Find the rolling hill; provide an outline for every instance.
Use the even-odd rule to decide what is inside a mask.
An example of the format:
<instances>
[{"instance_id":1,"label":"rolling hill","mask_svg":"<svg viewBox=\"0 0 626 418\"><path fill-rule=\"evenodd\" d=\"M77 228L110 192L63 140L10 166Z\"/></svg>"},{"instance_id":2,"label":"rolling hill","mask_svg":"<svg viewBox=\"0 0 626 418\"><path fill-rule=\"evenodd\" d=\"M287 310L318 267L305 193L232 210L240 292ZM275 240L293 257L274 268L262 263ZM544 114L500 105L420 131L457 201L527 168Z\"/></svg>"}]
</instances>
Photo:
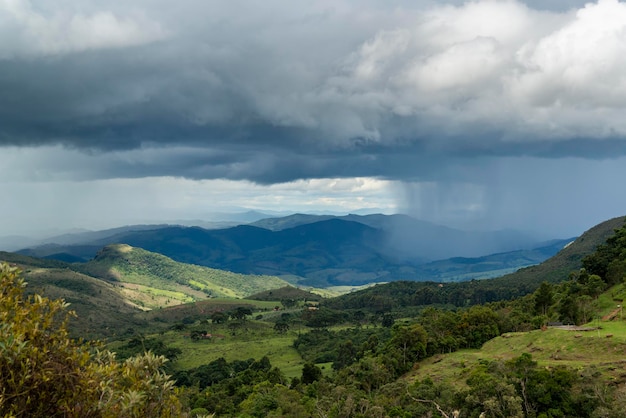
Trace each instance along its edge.
<instances>
[{"instance_id":1,"label":"rolling hill","mask_svg":"<svg viewBox=\"0 0 626 418\"><path fill-rule=\"evenodd\" d=\"M92 261L79 265L75 265L74 268L93 277L112 282L124 288L124 292L129 299L142 306L154 308L195 301L215 297L241 298L261 291L283 287L288 283L276 277L264 276L244 275L206 267L176 262L165 256L123 244L105 246Z\"/></svg>"},{"instance_id":2,"label":"rolling hill","mask_svg":"<svg viewBox=\"0 0 626 418\"><path fill-rule=\"evenodd\" d=\"M147 310L222 297L232 299L235 304L237 299L267 290L285 287L288 283L276 277L245 275L203 267L178 263L164 256L125 245L111 245L101 249L93 260L87 263L66 263L62 261L36 258L13 253L0 252L0 260L18 266L24 273L28 293L39 293L53 299L64 298L78 315L71 327L76 336L101 338L122 332L128 328L140 328L146 326L146 319L138 314Z\"/></svg>"}]
</instances>

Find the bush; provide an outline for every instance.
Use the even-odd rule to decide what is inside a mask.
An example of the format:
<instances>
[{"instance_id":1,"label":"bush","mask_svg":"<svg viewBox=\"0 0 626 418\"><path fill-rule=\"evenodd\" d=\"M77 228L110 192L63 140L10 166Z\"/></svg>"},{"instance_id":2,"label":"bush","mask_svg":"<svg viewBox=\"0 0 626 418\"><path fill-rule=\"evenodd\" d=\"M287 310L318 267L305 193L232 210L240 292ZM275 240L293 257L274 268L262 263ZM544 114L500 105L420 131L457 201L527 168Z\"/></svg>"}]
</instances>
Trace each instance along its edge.
<instances>
[{"instance_id":1,"label":"bush","mask_svg":"<svg viewBox=\"0 0 626 418\"><path fill-rule=\"evenodd\" d=\"M50 300L39 295L24 296L25 283L16 269L0 262L0 417L174 417L185 416L182 409L172 382L161 370L166 358L149 353L120 362L115 359L114 354L102 349L99 343L86 344L69 339L66 323L74 313L66 309L68 305L62 300Z\"/></svg>"}]
</instances>

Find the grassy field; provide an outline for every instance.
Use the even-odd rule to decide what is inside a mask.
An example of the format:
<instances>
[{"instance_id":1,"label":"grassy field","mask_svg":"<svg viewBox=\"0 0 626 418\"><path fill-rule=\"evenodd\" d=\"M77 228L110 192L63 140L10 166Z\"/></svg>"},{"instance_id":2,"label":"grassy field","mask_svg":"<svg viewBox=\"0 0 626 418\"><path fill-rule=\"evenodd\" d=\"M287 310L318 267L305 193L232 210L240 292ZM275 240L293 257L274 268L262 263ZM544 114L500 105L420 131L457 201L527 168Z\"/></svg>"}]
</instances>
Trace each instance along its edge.
<instances>
[{"instance_id":1,"label":"grassy field","mask_svg":"<svg viewBox=\"0 0 626 418\"><path fill-rule=\"evenodd\" d=\"M223 338L214 338L207 340L194 341L187 337L182 338L174 332L164 335L164 342L170 346L182 349L182 354L175 364L175 368L184 369L194 368L222 357L230 362L234 360L242 360L253 358L258 360L265 356L269 358L273 366L279 367L288 377L300 376L304 362L298 353L292 345L294 338L293 332L280 336L272 329L265 331L256 329L256 330L246 332L240 331L241 335L233 336L226 330Z\"/></svg>"},{"instance_id":2,"label":"grassy field","mask_svg":"<svg viewBox=\"0 0 626 418\"><path fill-rule=\"evenodd\" d=\"M304 361L293 347L293 343L299 332L307 332L308 328L297 324L291 324L291 329L282 335L274 330L274 321L284 313L298 314L303 310L301 306L288 310L282 309L276 312L274 308L282 304L277 301L266 301L239 299L216 298L193 303L184 304L140 313L135 316L149 325L143 328L135 328L135 333L123 336L127 339L140 335L145 338L155 338L164 342L167 346L180 349L182 353L172 365L176 370L185 370L197 367L222 357L228 361L253 359L258 360L265 356L269 358L272 365L279 367L289 379L301 375ZM239 307L249 308L253 313L244 322L232 320L222 324L211 323L210 317L213 312L231 312ZM189 336L195 331L200 331L219 336L209 339L192 340ZM109 348L113 350L123 345L123 340L110 342ZM176 330L171 328L185 324L184 329Z\"/></svg>"},{"instance_id":3,"label":"grassy field","mask_svg":"<svg viewBox=\"0 0 626 418\"><path fill-rule=\"evenodd\" d=\"M615 381L626 381L624 370L626 362L626 321L592 322L589 327L599 326L600 328L586 331L552 328L521 333L507 333L488 342L479 350L463 350L453 353L434 356L420 363L418 368L410 374L409 378L419 380L429 377L435 381L455 386L463 386L471 367L481 360L508 360L519 356L524 353L529 353L538 364L546 367L563 365L576 369L587 367L594 367L609 379Z\"/></svg>"}]
</instances>

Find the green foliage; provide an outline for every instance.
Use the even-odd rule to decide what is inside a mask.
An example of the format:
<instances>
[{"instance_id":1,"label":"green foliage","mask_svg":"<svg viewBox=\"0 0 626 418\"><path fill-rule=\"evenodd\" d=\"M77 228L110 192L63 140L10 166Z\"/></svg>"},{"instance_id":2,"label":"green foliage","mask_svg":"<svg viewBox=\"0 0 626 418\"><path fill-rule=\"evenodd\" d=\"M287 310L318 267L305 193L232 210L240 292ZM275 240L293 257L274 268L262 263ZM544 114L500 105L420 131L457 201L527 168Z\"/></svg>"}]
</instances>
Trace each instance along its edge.
<instances>
[{"instance_id":1,"label":"green foliage","mask_svg":"<svg viewBox=\"0 0 626 418\"><path fill-rule=\"evenodd\" d=\"M302 370L301 382L304 384L310 384L322 378L322 371L319 367L312 363L305 363Z\"/></svg>"},{"instance_id":2,"label":"green foliage","mask_svg":"<svg viewBox=\"0 0 626 418\"><path fill-rule=\"evenodd\" d=\"M268 381L264 381L254 386L252 392L240 405L242 416L263 418L268 417L295 417L293 418L312 416L312 407L304 403L301 394L286 387L280 384L275 384Z\"/></svg>"},{"instance_id":3,"label":"green foliage","mask_svg":"<svg viewBox=\"0 0 626 418\"><path fill-rule=\"evenodd\" d=\"M467 381L469 388L465 397L465 407L472 412L484 414L489 417L514 418L523 418L522 398L518 396L513 385L496 373L491 372L483 366L473 370Z\"/></svg>"},{"instance_id":4,"label":"green foliage","mask_svg":"<svg viewBox=\"0 0 626 418\"><path fill-rule=\"evenodd\" d=\"M460 335L464 338L466 347L471 348L479 348L484 343L500 334L499 327L499 319L496 313L490 308L483 306L473 306L461 314L458 326Z\"/></svg>"},{"instance_id":5,"label":"green foliage","mask_svg":"<svg viewBox=\"0 0 626 418\"><path fill-rule=\"evenodd\" d=\"M287 322L283 321L278 321L274 326L274 330L279 333L282 334L286 333L289 329L289 325Z\"/></svg>"},{"instance_id":6,"label":"green foliage","mask_svg":"<svg viewBox=\"0 0 626 418\"><path fill-rule=\"evenodd\" d=\"M367 351L373 353L383 348L381 341L385 341L390 337L391 333L389 329L381 328L369 328L365 329L348 329L335 331L326 329L312 330L309 332L300 334L292 344L305 361L317 363L337 362L337 368L342 368L341 365L347 365L346 359L340 359L341 348L349 343L355 351L355 357L359 358Z\"/></svg>"},{"instance_id":7,"label":"green foliage","mask_svg":"<svg viewBox=\"0 0 626 418\"><path fill-rule=\"evenodd\" d=\"M407 370L416 362L420 359L426 357L426 348L428 336L424 328L418 324L394 326L392 333L392 337L389 343L389 348L397 350L401 353L402 359L402 366L403 372Z\"/></svg>"},{"instance_id":8,"label":"green foliage","mask_svg":"<svg viewBox=\"0 0 626 418\"><path fill-rule=\"evenodd\" d=\"M395 320L392 314L387 313L383 315L381 320L381 324L383 327L390 328L392 327L395 321Z\"/></svg>"},{"instance_id":9,"label":"green foliage","mask_svg":"<svg viewBox=\"0 0 626 418\"><path fill-rule=\"evenodd\" d=\"M149 353L119 363L110 352L100 350L94 345L81 344L70 339L67 330L67 320L72 313L66 311L67 304L61 300L50 300L37 295L24 297L23 293L25 285L17 270L0 263L0 415L7 417L175 417L184 415L171 380L161 371L165 358Z\"/></svg>"},{"instance_id":10,"label":"green foliage","mask_svg":"<svg viewBox=\"0 0 626 418\"><path fill-rule=\"evenodd\" d=\"M332 367L335 370L339 370L344 368L354 363L359 357L361 353L357 349L352 342L353 341L348 340L347 342L340 344L336 354L336 358L333 362Z\"/></svg>"},{"instance_id":11,"label":"green foliage","mask_svg":"<svg viewBox=\"0 0 626 418\"><path fill-rule=\"evenodd\" d=\"M539 315L547 315L549 307L554 303L552 285L549 283L544 281L542 283L534 294L535 298L535 313Z\"/></svg>"},{"instance_id":12,"label":"green foliage","mask_svg":"<svg viewBox=\"0 0 626 418\"><path fill-rule=\"evenodd\" d=\"M250 308L244 307L237 307L235 310L230 313L231 318L234 319L242 321L246 320L247 316L252 315L252 311Z\"/></svg>"},{"instance_id":13,"label":"green foliage","mask_svg":"<svg viewBox=\"0 0 626 418\"><path fill-rule=\"evenodd\" d=\"M323 299L320 295L307 291L291 286L285 286L280 288L268 290L254 294L247 298L251 299L269 301L287 301L287 303L303 301L319 301Z\"/></svg>"},{"instance_id":14,"label":"green foliage","mask_svg":"<svg viewBox=\"0 0 626 418\"><path fill-rule=\"evenodd\" d=\"M182 352L179 348L167 346L161 339L153 338L144 338L140 336L136 336L132 338L125 344L116 348L115 352L117 357L122 360L149 352L150 352L158 356L163 356L169 361L175 361Z\"/></svg>"},{"instance_id":15,"label":"green foliage","mask_svg":"<svg viewBox=\"0 0 626 418\"><path fill-rule=\"evenodd\" d=\"M221 324L227 321L228 319L228 315L222 312L218 311L216 311L211 314L210 318L212 322L217 324Z\"/></svg>"},{"instance_id":16,"label":"green foliage","mask_svg":"<svg viewBox=\"0 0 626 418\"><path fill-rule=\"evenodd\" d=\"M614 234L608 238L604 244L598 246L595 252L585 257L582 262L584 268L591 274L596 274L604 279L607 284L613 285L623 281L626 276L626 224L619 229L615 229Z\"/></svg>"},{"instance_id":17,"label":"green foliage","mask_svg":"<svg viewBox=\"0 0 626 418\"><path fill-rule=\"evenodd\" d=\"M320 308L322 309L308 310L304 311L302 318L306 326L314 328L326 328L343 322L346 318L345 314L340 311L326 308Z\"/></svg>"},{"instance_id":18,"label":"green foliage","mask_svg":"<svg viewBox=\"0 0 626 418\"><path fill-rule=\"evenodd\" d=\"M626 401L614 387L605 385L607 369L615 367L614 383L620 385L619 365L604 361L599 372L586 368L586 358L573 351L572 346L595 347L597 353L623 357L623 339L572 335L555 337L550 330L531 333L541 339L554 338L559 348L547 349L536 340L515 345L522 336L510 331L525 331L561 317L576 322L584 322L593 317L599 303L606 311L623 302L622 290L611 289L613 297L599 294L606 285L602 276L590 270L577 268L568 280L557 283L548 278L522 297L509 302L499 300L525 293L527 284L515 283L498 288L498 281L437 285L430 283L394 283L347 296L353 311L344 310L345 305L324 301L321 308L303 311L303 318L314 330L304 330L298 326L294 344L302 358L291 348L291 364L282 371L269 363L280 344L287 346L296 333L293 313L268 312L256 321L250 318L254 307L248 304L215 305L215 300L148 313L171 325L170 318L185 322L187 337L207 333L226 332L228 324L239 327L235 336L229 335L223 340L194 342L171 330L162 336L136 337L117 347L122 357L150 350L140 361L135 358L121 362L84 345L84 363L79 363L82 373L99 382L111 377L112 383L80 389L81 373L67 374L66 378L78 379L69 383L60 379L55 387L73 386L84 401L79 407L87 408L91 398L100 400L91 416L166 416L167 412L156 412L159 389L167 385L166 396L175 397L176 393L163 373L163 363L151 353L167 354L164 350L175 348L194 358L192 364L187 357L174 363L178 370L175 375L186 405L197 414L206 413L222 416L394 416L454 416L455 412L467 417L527 417L590 416L619 417ZM447 367L456 373L456 382L424 380L411 384L412 377L428 364L442 361L444 354L461 348L479 348L486 342L503 346L498 352L483 356L497 360L464 361L482 354L475 350L462 350L458 353L464 360ZM366 326L366 319L375 315L377 324L386 317L390 328ZM62 410L65 416L85 416L83 411ZM606 323L604 333L614 333L618 324ZM61 280L58 284L79 290L80 286ZM290 376L303 372L288 385L284 370ZM280 302L276 300L260 307L270 310ZM234 320L222 324L216 311L222 313L223 322L232 314ZM15 340L7 337L1 343L12 347ZM527 354L519 356L522 350L531 350L539 361ZM103 366L107 371L96 372L93 363ZM0 370L0 379L8 376L6 368ZM46 416L60 416L54 412L45 411ZM48 400L47 405L62 405L57 402ZM424 307L426 301L439 305ZM404 302L410 309L398 309ZM44 412L30 411L34 417ZM340 330L337 325L353 327ZM485 301L499 301L476 306ZM507 337L492 339L502 333Z\"/></svg>"}]
</instances>

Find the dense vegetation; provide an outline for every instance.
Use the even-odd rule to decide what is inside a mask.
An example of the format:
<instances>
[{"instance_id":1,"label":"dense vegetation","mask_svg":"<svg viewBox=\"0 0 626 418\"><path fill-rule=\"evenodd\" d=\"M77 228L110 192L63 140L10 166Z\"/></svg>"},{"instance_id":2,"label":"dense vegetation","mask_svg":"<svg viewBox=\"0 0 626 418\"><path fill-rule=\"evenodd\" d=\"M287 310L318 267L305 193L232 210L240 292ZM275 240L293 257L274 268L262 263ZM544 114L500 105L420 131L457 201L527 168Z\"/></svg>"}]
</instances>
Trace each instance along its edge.
<instances>
[{"instance_id":1,"label":"dense vegetation","mask_svg":"<svg viewBox=\"0 0 626 418\"><path fill-rule=\"evenodd\" d=\"M95 345L73 341L68 337L66 304L60 300L52 301L37 295L27 297L23 295L24 283L15 269L0 263L0 416L8 417L180 417L183 412L172 382L161 370L165 358L148 353L120 362L116 360L113 354Z\"/></svg>"},{"instance_id":2,"label":"dense vegetation","mask_svg":"<svg viewBox=\"0 0 626 418\"><path fill-rule=\"evenodd\" d=\"M203 415L255 417L587 417L621 417L626 406L626 379L620 362L626 354L626 334L623 321L602 323L613 328L610 334L595 328L587 334L555 334L568 332L547 327L556 323L589 325L619 319L626 290L626 225L621 228L593 253L577 258L577 266L560 279L539 276L530 283L516 283L510 279L470 282L465 285L399 282L381 285L332 300L304 304L298 296L255 304L185 305L173 309L175 323L164 320L170 310L152 311L145 321L161 331L135 330L115 346L121 362L89 345L69 340L65 325L53 319L62 313L63 304L36 296L22 297L22 283L14 270L3 267L0 379L0 413L9 416L164 416ZM296 372L278 365L269 339L289 343L303 361ZM422 368L461 353L477 353L476 357L467 356L446 368L459 370L454 379L420 373ZM229 338L269 355L250 356L224 351ZM481 357L481 348L498 340L503 348L488 357ZM186 352L208 353L210 348L217 355L183 362ZM508 352L518 335L528 335L530 339L513 352ZM163 358L152 353L168 356L173 382L164 374ZM597 361L582 354L585 347L595 349L590 356L611 356ZM112 404L110 394L126 401ZM551 338L550 349L544 340Z\"/></svg>"}]
</instances>

